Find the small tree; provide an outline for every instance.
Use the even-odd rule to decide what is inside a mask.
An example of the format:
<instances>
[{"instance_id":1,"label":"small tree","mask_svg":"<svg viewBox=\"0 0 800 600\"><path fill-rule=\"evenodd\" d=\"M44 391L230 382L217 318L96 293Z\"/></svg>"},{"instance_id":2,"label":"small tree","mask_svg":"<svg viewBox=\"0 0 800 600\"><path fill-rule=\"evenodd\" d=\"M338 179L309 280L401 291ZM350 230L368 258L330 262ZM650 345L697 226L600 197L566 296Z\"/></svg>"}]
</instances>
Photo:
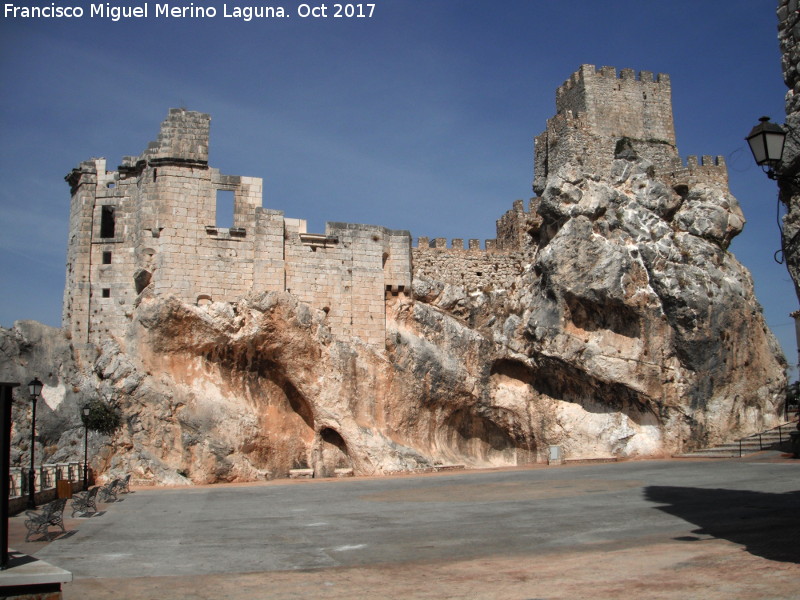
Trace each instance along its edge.
<instances>
[{"instance_id":1,"label":"small tree","mask_svg":"<svg viewBox=\"0 0 800 600\"><path fill-rule=\"evenodd\" d=\"M800 381L795 381L787 386L786 393L786 405L787 411L793 410L796 411L800 408Z\"/></svg>"},{"instance_id":2,"label":"small tree","mask_svg":"<svg viewBox=\"0 0 800 600\"><path fill-rule=\"evenodd\" d=\"M113 434L119 427L121 423L121 418L118 410L99 399L93 399L88 404L89 412L88 416L81 414L83 424L89 429L107 435Z\"/></svg>"}]
</instances>

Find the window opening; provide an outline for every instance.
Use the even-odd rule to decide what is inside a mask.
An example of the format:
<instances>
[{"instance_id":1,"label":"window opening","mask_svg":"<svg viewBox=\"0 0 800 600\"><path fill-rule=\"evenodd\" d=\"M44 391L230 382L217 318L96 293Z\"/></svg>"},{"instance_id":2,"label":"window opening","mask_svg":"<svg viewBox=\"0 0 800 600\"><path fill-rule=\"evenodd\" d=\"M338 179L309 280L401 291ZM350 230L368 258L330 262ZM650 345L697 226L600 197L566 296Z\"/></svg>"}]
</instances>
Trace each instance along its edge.
<instances>
[{"instance_id":1,"label":"window opening","mask_svg":"<svg viewBox=\"0 0 800 600\"><path fill-rule=\"evenodd\" d=\"M112 252L108 251L104 251L102 254L102 264L111 264L112 262Z\"/></svg>"},{"instance_id":2,"label":"window opening","mask_svg":"<svg viewBox=\"0 0 800 600\"><path fill-rule=\"evenodd\" d=\"M102 297L105 298L110 298L110 288L103 288L102 291Z\"/></svg>"},{"instance_id":3,"label":"window opening","mask_svg":"<svg viewBox=\"0 0 800 600\"><path fill-rule=\"evenodd\" d=\"M115 210L113 206L102 206L101 215L101 227L100 236L103 238L111 238L115 237Z\"/></svg>"},{"instance_id":4,"label":"window opening","mask_svg":"<svg viewBox=\"0 0 800 600\"><path fill-rule=\"evenodd\" d=\"M216 205L216 228L232 228L234 221L234 192L226 190L217 190Z\"/></svg>"}]
</instances>

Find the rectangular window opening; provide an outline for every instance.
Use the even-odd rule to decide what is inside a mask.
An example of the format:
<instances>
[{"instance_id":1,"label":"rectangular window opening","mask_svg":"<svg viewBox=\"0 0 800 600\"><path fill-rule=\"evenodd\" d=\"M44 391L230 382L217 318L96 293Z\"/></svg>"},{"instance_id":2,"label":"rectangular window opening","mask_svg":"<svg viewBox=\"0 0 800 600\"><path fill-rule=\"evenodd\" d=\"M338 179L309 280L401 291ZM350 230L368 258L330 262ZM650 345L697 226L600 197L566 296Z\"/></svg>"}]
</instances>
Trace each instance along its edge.
<instances>
[{"instance_id":1,"label":"rectangular window opening","mask_svg":"<svg viewBox=\"0 0 800 600\"><path fill-rule=\"evenodd\" d=\"M226 228L231 229L234 225L234 209L235 205L234 198L234 192L227 190L217 190L216 203L216 222L215 224L217 228Z\"/></svg>"},{"instance_id":2,"label":"rectangular window opening","mask_svg":"<svg viewBox=\"0 0 800 600\"><path fill-rule=\"evenodd\" d=\"M105 238L115 238L115 208L112 206L102 206L101 213L101 226L100 237Z\"/></svg>"},{"instance_id":3,"label":"rectangular window opening","mask_svg":"<svg viewBox=\"0 0 800 600\"><path fill-rule=\"evenodd\" d=\"M111 264L112 262L112 252L108 251L104 251L102 254L102 264Z\"/></svg>"},{"instance_id":4,"label":"rectangular window opening","mask_svg":"<svg viewBox=\"0 0 800 600\"><path fill-rule=\"evenodd\" d=\"M110 288L103 288L102 291L102 297L105 298L110 298L111 294L111 292Z\"/></svg>"}]
</instances>

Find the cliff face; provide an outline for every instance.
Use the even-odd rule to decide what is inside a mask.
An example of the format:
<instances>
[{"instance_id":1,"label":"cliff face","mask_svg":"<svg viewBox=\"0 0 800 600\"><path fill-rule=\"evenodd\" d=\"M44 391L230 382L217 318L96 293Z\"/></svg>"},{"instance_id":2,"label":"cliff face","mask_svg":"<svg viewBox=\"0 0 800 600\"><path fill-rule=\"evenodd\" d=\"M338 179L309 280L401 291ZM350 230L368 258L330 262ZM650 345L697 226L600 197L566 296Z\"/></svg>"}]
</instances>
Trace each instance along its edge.
<instances>
[{"instance_id":1,"label":"cliff face","mask_svg":"<svg viewBox=\"0 0 800 600\"><path fill-rule=\"evenodd\" d=\"M47 384L36 425L45 462L78 458L83 450L78 408L88 398L101 397L121 412L124 425L111 438L92 434L90 455L94 469L167 483L230 481L287 476L290 468L312 466L317 476L331 476L338 467L351 467L357 474L388 473L450 463L484 466L525 464L546 458L548 444L562 445L568 457L655 457L753 432L776 422L785 383L783 358L754 297L751 277L726 248L745 223L736 199L722 186L690 182L672 187L646 161L624 152L606 173L586 173L571 163L548 175L523 273L505 288L469 292L460 287L415 276L412 293L387 297L385 349L332 334L326 315L284 292L253 294L236 302L194 306L172 298L155 298L147 287L138 298L125 334L93 346L72 346L62 332L25 322L2 332L3 379L25 382L35 372ZM15 459L25 465L28 415L22 403L16 403Z\"/></svg>"},{"instance_id":2,"label":"cliff face","mask_svg":"<svg viewBox=\"0 0 800 600\"><path fill-rule=\"evenodd\" d=\"M787 132L779 183L781 201L786 205L787 213L783 218L783 232L782 247L788 270L794 282L797 295L800 299L800 6L796 0L779 0L777 13L778 17L778 36L782 57L782 69L785 83L788 89L786 96L786 117L785 128Z\"/></svg>"}]
</instances>

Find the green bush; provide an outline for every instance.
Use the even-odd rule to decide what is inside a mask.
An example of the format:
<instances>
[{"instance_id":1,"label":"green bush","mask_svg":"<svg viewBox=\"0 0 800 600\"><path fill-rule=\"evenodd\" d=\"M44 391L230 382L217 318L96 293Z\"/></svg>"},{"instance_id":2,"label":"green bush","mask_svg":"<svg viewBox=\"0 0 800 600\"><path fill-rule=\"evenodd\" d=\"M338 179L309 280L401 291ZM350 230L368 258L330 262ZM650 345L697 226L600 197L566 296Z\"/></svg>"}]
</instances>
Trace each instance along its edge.
<instances>
[{"instance_id":1,"label":"green bush","mask_svg":"<svg viewBox=\"0 0 800 600\"><path fill-rule=\"evenodd\" d=\"M120 426L121 422L121 418L118 410L99 399L95 399L88 403L89 412L88 416L84 415L82 410L81 417L84 425L89 429L103 434L110 435L114 433Z\"/></svg>"},{"instance_id":2,"label":"green bush","mask_svg":"<svg viewBox=\"0 0 800 600\"><path fill-rule=\"evenodd\" d=\"M796 381L787 386L786 393L786 398L787 406L792 407L797 407L800 403L800 381Z\"/></svg>"}]
</instances>

